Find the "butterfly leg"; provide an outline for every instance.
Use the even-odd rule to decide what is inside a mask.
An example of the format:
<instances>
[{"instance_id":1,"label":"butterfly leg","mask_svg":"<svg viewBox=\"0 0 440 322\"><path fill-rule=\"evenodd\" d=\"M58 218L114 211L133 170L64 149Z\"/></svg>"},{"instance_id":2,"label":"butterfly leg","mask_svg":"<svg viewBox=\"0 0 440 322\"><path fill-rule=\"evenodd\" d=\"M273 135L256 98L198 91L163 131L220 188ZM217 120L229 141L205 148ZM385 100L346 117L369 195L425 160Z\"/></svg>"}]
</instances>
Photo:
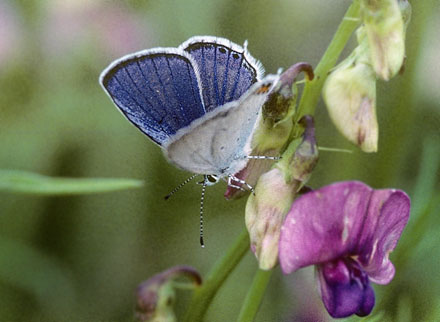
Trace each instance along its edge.
<instances>
[{"instance_id":1,"label":"butterfly leg","mask_svg":"<svg viewBox=\"0 0 440 322\"><path fill-rule=\"evenodd\" d=\"M230 179L229 181L228 179L228 186L234 188L238 190L245 191L246 191L245 189L240 186L232 184Z\"/></svg>"},{"instance_id":2,"label":"butterfly leg","mask_svg":"<svg viewBox=\"0 0 440 322\"><path fill-rule=\"evenodd\" d=\"M228 182L234 181L243 184L241 185L245 185L254 195L255 193L255 192L254 188L243 180L236 177L232 175L230 175L228 176L230 181ZM230 185L229 183L227 184Z\"/></svg>"}]
</instances>

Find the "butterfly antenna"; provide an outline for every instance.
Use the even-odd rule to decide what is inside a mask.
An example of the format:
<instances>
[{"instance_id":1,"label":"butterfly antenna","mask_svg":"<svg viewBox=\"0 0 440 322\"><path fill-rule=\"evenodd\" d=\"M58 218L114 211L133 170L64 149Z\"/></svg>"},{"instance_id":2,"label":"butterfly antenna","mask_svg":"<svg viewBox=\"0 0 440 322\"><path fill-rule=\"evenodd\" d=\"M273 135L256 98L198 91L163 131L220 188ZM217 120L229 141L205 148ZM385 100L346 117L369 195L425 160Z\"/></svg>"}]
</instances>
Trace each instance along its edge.
<instances>
[{"instance_id":1,"label":"butterfly antenna","mask_svg":"<svg viewBox=\"0 0 440 322\"><path fill-rule=\"evenodd\" d=\"M207 184L206 183L206 179L205 179L202 185L202 190L200 206L200 244L203 249L205 247L204 243L203 232L203 218L204 200L205 192Z\"/></svg>"},{"instance_id":2,"label":"butterfly antenna","mask_svg":"<svg viewBox=\"0 0 440 322\"><path fill-rule=\"evenodd\" d=\"M248 156L245 158L250 159L255 159L272 160L279 160L282 158L279 156Z\"/></svg>"},{"instance_id":3,"label":"butterfly antenna","mask_svg":"<svg viewBox=\"0 0 440 322\"><path fill-rule=\"evenodd\" d=\"M195 174L193 175L185 180L185 181L180 184L175 188L167 195L163 198L166 200L168 199L185 185L196 177L199 174Z\"/></svg>"}]
</instances>

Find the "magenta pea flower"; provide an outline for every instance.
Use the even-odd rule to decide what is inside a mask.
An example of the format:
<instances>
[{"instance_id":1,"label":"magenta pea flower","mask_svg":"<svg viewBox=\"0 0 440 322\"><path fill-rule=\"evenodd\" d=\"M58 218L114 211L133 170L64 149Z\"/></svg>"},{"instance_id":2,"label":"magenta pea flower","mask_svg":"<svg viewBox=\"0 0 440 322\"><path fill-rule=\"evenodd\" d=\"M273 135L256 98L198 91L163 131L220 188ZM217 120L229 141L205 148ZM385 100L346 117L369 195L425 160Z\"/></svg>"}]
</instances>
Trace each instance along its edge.
<instances>
[{"instance_id":1,"label":"magenta pea flower","mask_svg":"<svg viewBox=\"0 0 440 322\"><path fill-rule=\"evenodd\" d=\"M279 246L279 258L282 271L287 274L310 265L316 265L318 282L322 299L327 310L332 317L339 318L356 314L360 316L368 315L372 311L375 301L374 291L370 283L387 284L394 278L395 269L389 258L389 253L394 249L409 218L410 204L409 198L403 191L392 189L375 190L360 182L349 181L335 183L303 195L294 202L282 225Z\"/></svg>"}]
</instances>

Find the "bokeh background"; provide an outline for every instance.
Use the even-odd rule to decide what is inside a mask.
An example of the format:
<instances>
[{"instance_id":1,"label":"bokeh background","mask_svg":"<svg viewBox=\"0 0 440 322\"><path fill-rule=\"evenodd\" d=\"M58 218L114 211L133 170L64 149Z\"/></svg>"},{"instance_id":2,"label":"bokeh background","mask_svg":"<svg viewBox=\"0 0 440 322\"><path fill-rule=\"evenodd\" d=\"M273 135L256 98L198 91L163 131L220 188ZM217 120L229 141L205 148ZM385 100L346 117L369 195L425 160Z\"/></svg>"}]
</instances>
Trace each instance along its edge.
<instances>
[{"instance_id":1,"label":"bokeh background","mask_svg":"<svg viewBox=\"0 0 440 322\"><path fill-rule=\"evenodd\" d=\"M0 321L131 321L137 284L152 275L177 264L188 264L205 275L243 229L245 199L227 202L223 197L225 183L208 188L205 202L206 248L201 250L198 243L198 217L200 186L191 183L167 202L162 198L189 175L166 163L159 148L122 117L97 83L99 74L111 61L127 53L157 46L177 46L192 35L214 35L228 38L241 45L248 38L250 51L271 73L299 61L306 61L316 66L351 1L308 0L240 1L129 0L125 1L83 0L0 0L0 169L26 170L51 176L129 178L145 180L142 189L80 196L49 197L0 191ZM396 277L389 286L376 286L377 303L374 313L389 321L440 321L440 233L439 181L440 139L440 61L439 56L440 4L437 0L411 1L413 13L407 36L407 59L404 73L388 82L378 82L377 108L380 126L379 153L366 155L345 141L332 124L321 101L317 111L316 122L318 142L321 146L352 149L353 153L322 152L310 185L315 188L337 181L358 179L376 188L394 187L405 190L413 200L412 214L403 239L391 257L397 268ZM276 268L256 321L329 321L315 287L312 267L286 277ZM234 321L258 265L250 251L221 289L207 313L206 321ZM190 296L189 292L179 291L177 311L181 313ZM356 43L352 40L342 55L347 55Z\"/></svg>"}]
</instances>

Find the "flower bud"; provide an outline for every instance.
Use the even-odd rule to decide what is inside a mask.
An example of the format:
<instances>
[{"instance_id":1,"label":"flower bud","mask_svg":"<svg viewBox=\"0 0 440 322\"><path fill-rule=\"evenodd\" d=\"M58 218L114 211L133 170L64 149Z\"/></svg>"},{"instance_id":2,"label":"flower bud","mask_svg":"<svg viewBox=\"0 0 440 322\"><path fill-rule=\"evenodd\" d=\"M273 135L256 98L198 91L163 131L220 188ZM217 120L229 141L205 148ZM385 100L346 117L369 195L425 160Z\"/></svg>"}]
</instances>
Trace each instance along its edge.
<instances>
[{"instance_id":1,"label":"flower bud","mask_svg":"<svg viewBox=\"0 0 440 322\"><path fill-rule=\"evenodd\" d=\"M408 0L398 0L398 3L399 7L402 17L404 24L405 32L411 19L412 9L411 5Z\"/></svg>"},{"instance_id":2,"label":"flower bud","mask_svg":"<svg viewBox=\"0 0 440 322\"><path fill-rule=\"evenodd\" d=\"M281 150L285 147L290 135L293 126L292 117L295 111L297 92L295 84L295 80L299 73L304 72L307 80L313 79L313 71L311 65L307 63L298 63L293 65L280 75L280 79L275 88L269 96L262 109L262 116L253 134L252 143L252 151L251 155L272 157L279 156ZM273 160L255 159L250 159L246 167L235 175L238 178L244 180L253 187L261 174L267 171L273 164ZM225 195L226 199L242 197L246 193L232 187L228 187Z\"/></svg>"},{"instance_id":3,"label":"flower bud","mask_svg":"<svg viewBox=\"0 0 440 322\"><path fill-rule=\"evenodd\" d=\"M186 266L177 266L155 275L138 286L137 293L137 301L135 317L138 321L161 322L172 322L177 321L174 312L173 307L175 300L175 291L173 287L173 279L183 276L188 277L197 285L200 285L202 281L198 272L193 268Z\"/></svg>"},{"instance_id":4,"label":"flower bud","mask_svg":"<svg viewBox=\"0 0 440 322\"><path fill-rule=\"evenodd\" d=\"M314 134L313 121L311 117L307 116L302 119L301 123L305 125L305 129L302 140L293 140L283 155L282 159L275 164L271 170L260 176L255 189L255 195L250 195L246 207L245 218L251 241L251 248L258 260L260 268L264 270L268 270L274 267L277 263L278 251L278 244L281 226L285 215L289 210L294 199L298 191L310 176L311 172L317 161L317 148Z\"/></svg>"},{"instance_id":5,"label":"flower bud","mask_svg":"<svg viewBox=\"0 0 440 322\"><path fill-rule=\"evenodd\" d=\"M297 190L300 185L300 181L294 181L293 184L286 184L283 173L276 167L261 176L255 189L255 195L251 194L247 202L245 214L246 225L249 232L251 243L251 248L258 260L260 268L264 270L268 270L274 267L277 263L278 251L278 244L281 226L285 215L290 208Z\"/></svg>"},{"instance_id":6,"label":"flower bud","mask_svg":"<svg viewBox=\"0 0 440 322\"><path fill-rule=\"evenodd\" d=\"M299 122L303 126L304 130L301 143L296 148L296 144L292 144L295 149L293 155L289 152L290 146L283 155L283 159L278 162L277 166L282 169L285 177L285 180L288 184L294 180L301 182L303 186L310 177L313 169L318 161L318 150L315 137L314 119L309 115L304 115Z\"/></svg>"},{"instance_id":7,"label":"flower bud","mask_svg":"<svg viewBox=\"0 0 440 322\"><path fill-rule=\"evenodd\" d=\"M361 54L363 46L359 46L357 51L356 51L342 63L329 75L324 86L323 95L330 117L340 132L350 141L357 145L365 152L376 152L378 143L378 125L376 115L376 81L374 72L371 66L364 61L365 56Z\"/></svg>"},{"instance_id":8,"label":"flower bud","mask_svg":"<svg viewBox=\"0 0 440 322\"><path fill-rule=\"evenodd\" d=\"M295 84L296 78L300 72L304 72L307 80L312 80L314 76L312 67L309 63L301 62L293 65L280 75L280 79L275 88L269 96L262 109L263 111L263 119L272 121L272 123L276 123L288 117L291 117L294 111L297 95L297 89Z\"/></svg>"},{"instance_id":9,"label":"flower bud","mask_svg":"<svg viewBox=\"0 0 440 322\"><path fill-rule=\"evenodd\" d=\"M398 73L403 63L405 54L405 25L399 5L398 0L362 0L361 3L362 16L365 27L369 45L372 65L378 77L384 80L388 80ZM407 14L406 6L402 3L402 8Z\"/></svg>"}]
</instances>

